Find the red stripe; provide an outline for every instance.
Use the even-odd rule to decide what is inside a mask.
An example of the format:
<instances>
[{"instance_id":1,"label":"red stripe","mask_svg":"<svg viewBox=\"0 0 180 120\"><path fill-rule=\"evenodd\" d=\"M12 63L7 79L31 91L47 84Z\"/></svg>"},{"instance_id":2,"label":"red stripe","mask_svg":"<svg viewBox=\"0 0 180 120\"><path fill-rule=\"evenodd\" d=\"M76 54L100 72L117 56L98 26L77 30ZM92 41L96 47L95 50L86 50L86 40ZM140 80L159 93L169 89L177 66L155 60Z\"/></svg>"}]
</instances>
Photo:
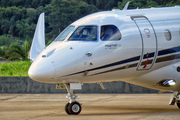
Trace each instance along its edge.
<instances>
[{"instance_id":1,"label":"red stripe","mask_svg":"<svg viewBox=\"0 0 180 120\"><path fill-rule=\"evenodd\" d=\"M146 68L149 60L148 58L143 68L144 70Z\"/></svg>"}]
</instances>

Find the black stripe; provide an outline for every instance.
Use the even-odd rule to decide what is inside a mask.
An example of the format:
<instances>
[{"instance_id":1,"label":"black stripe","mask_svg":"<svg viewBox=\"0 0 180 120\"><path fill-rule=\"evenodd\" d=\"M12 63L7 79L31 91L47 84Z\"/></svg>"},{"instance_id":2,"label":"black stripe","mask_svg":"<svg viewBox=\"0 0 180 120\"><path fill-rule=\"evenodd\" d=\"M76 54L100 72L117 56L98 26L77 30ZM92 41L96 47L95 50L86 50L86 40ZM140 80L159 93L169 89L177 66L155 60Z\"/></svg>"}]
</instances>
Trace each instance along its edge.
<instances>
[{"instance_id":1,"label":"black stripe","mask_svg":"<svg viewBox=\"0 0 180 120\"><path fill-rule=\"evenodd\" d=\"M149 58L154 57L155 53L154 51L153 53L149 53L145 54L144 55L143 59L145 59Z\"/></svg>"},{"instance_id":2,"label":"black stripe","mask_svg":"<svg viewBox=\"0 0 180 120\"><path fill-rule=\"evenodd\" d=\"M180 46L172 48L171 48L159 51L158 54L158 56L160 56L173 53L178 52L180 52Z\"/></svg>"},{"instance_id":3,"label":"black stripe","mask_svg":"<svg viewBox=\"0 0 180 120\"><path fill-rule=\"evenodd\" d=\"M156 59L156 63L167 61L176 59L180 59L175 57L177 56L175 55L169 55L171 56L167 56L159 58Z\"/></svg>"},{"instance_id":4,"label":"black stripe","mask_svg":"<svg viewBox=\"0 0 180 120\"><path fill-rule=\"evenodd\" d=\"M128 66L125 66L117 68L110 70L105 71L98 73L90 75L88 76L92 76L101 74L115 71L119 70L126 69L130 68L135 67L139 64L137 63L133 64L132 64Z\"/></svg>"},{"instance_id":5,"label":"black stripe","mask_svg":"<svg viewBox=\"0 0 180 120\"><path fill-rule=\"evenodd\" d=\"M74 75L78 74L83 73L86 71L90 72L91 71L102 69L109 67L111 67L123 64L131 62L138 61L140 58L140 56L138 56L124 60L113 63L102 66L95 68L82 71L75 73L70 74L68 75L62 76L62 77Z\"/></svg>"}]
</instances>

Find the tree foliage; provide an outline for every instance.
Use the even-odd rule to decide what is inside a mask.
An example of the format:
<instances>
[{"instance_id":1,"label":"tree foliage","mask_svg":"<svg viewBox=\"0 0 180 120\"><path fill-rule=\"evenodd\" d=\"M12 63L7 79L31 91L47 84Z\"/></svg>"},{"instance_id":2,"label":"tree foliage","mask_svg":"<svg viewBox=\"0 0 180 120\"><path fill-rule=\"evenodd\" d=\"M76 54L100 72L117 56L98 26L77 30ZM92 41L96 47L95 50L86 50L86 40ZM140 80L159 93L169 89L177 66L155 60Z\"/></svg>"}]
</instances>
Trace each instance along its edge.
<instances>
[{"instance_id":1,"label":"tree foliage","mask_svg":"<svg viewBox=\"0 0 180 120\"><path fill-rule=\"evenodd\" d=\"M7 0L9 1L4 0L0 0L0 19L1 17L0 26L0 35L10 35L13 37L18 37L19 39L31 41L34 34L34 30L37 23L38 17L41 12L45 12L45 16L46 24L45 22L46 30L46 34L47 42L50 38L52 40L68 25L81 17L94 12L98 11L98 10L94 5L90 5L85 2L81 0L29 0Z\"/></svg>"},{"instance_id":2,"label":"tree foliage","mask_svg":"<svg viewBox=\"0 0 180 120\"><path fill-rule=\"evenodd\" d=\"M29 48L28 43L29 42L25 41L23 46L22 47L17 44L11 44L6 53L6 58L8 58L8 60L28 60L28 54Z\"/></svg>"},{"instance_id":3,"label":"tree foliage","mask_svg":"<svg viewBox=\"0 0 180 120\"><path fill-rule=\"evenodd\" d=\"M117 5L118 1L123 1L121 0L82 0L89 4L95 5L99 10L110 10L115 7L117 7L118 3Z\"/></svg>"},{"instance_id":4,"label":"tree foliage","mask_svg":"<svg viewBox=\"0 0 180 120\"><path fill-rule=\"evenodd\" d=\"M49 7L50 7L52 12L50 12L47 16L47 21L49 25L48 28L52 29L51 30L51 34L57 35L68 25L79 18L91 13L98 11L98 10L95 6L91 5L89 5L86 3L80 0L54 0L51 2L51 6L46 6ZM52 36L53 38L56 36ZM48 7L47 9L49 9Z\"/></svg>"},{"instance_id":5,"label":"tree foliage","mask_svg":"<svg viewBox=\"0 0 180 120\"><path fill-rule=\"evenodd\" d=\"M0 57L1 57L5 55L5 49L2 47L0 47ZM2 58L0 58L0 59L1 59Z\"/></svg>"},{"instance_id":6,"label":"tree foliage","mask_svg":"<svg viewBox=\"0 0 180 120\"><path fill-rule=\"evenodd\" d=\"M3 7L9 7L7 6L11 7L14 6L21 7L32 8L36 8L41 6L45 6L46 4L50 4L51 0L0 0L0 6Z\"/></svg>"}]
</instances>

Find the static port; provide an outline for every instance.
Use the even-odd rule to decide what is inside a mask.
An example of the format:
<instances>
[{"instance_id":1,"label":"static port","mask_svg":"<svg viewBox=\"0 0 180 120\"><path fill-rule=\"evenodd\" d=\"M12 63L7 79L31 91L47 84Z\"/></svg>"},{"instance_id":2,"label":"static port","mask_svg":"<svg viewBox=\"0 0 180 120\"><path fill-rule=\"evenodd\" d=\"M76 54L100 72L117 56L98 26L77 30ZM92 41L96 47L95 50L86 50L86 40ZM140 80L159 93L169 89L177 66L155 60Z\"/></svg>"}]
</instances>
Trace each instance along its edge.
<instances>
[{"instance_id":1,"label":"static port","mask_svg":"<svg viewBox=\"0 0 180 120\"><path fill-rule=\"evenodd\" d=\"M180 71L180 67L178 65L177 70L179 73Z\"/></svg>"}]
</instances>

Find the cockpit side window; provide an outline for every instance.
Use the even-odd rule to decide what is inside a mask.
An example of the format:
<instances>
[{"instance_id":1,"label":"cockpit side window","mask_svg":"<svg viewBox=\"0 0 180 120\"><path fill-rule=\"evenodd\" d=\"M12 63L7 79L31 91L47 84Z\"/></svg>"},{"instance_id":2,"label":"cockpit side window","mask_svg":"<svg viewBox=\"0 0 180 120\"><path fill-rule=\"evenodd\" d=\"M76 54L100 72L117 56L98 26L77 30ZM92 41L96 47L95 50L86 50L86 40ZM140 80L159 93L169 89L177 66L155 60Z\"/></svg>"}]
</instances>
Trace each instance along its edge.
<instances>
[{"instance_id":1,"label":"cockpit side window","mask_svg":"<svg viewBox=\"0 0 180 120\"><path fill-rule=\"evenodd\" d=\"M101 27L101 33L100 37L102 41L115 40L120 40L121 38L121 34L118 28L114 25L104 25L102 26Z\"/></svg>"},{"instance_id":2,"label":"cockpit side window","mask_svg":"<svg viewBox=\"0 0 180 120\"><path fill-rule=\"evenodd\" d=\"M69 39L69 41L96 41L97 39L97 26L81 26L79 27L78 27Z\"/></svg>"}]
</instances>

